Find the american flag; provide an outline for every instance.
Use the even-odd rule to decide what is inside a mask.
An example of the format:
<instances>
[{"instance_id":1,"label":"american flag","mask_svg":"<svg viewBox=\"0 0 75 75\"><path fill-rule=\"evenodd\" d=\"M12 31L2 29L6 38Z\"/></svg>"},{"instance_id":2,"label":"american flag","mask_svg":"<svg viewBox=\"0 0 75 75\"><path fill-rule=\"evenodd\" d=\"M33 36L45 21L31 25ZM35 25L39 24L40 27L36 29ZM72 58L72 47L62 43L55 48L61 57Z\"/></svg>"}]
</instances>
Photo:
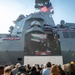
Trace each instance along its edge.
<instances>
[{"instance_id":1,"label":"american flag","mask_svg":"<svg viewBox=\"0 0 75 75\"><path fill-rule=\"evenodd\" d=\"M46 12L50 12L51 10L52 8L53 10L53 7L51 3L52 2L48 2L46 5L41 8L41 11Z\"/></svg>"}]
</instances>

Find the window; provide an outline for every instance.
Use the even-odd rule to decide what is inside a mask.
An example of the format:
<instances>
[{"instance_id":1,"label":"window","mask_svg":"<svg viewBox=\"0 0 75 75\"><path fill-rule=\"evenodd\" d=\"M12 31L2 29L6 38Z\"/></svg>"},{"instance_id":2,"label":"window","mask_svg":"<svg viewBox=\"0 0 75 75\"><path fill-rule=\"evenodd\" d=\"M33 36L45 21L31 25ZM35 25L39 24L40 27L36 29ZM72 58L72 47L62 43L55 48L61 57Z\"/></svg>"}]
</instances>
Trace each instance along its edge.
<instances>
[{"instance_id":1,"label":"window","mask_svg":"<svg viewBox=\"0 0 75 75\"><path fill-rule=\"evenodd\" d=\"M69 38L69 33L67 32L63 32L63 37L65 38Z\"/></svg>"},{"instance_id":2,"label":"window","mask_svg":"<svg viewBox=\"0 0 75 75\"><path fill-rule=\"evenodd\" d=\"M71 38L75 38L75 32L70 32L70 34Z\"/></svg>"}]
</instances>

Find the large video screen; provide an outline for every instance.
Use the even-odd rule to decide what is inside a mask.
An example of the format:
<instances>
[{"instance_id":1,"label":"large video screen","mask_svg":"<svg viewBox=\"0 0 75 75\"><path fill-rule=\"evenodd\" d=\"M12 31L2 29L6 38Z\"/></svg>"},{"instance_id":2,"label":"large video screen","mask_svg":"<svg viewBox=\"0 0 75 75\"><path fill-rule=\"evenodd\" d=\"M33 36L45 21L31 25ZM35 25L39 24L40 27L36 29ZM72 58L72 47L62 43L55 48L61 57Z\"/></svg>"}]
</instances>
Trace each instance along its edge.
<instances>
[{"instance_id":1,"label":"large video screen","mask_svg":"<svg viewBox=\"0 0 75 75\"><path fill-rule=\"evenodd\" d=\"M28 33L27 35L26 33L25 40L25 45L24 52L25 50L25 55L30 56L45 56L56 55L60 55L61 53L60 47L60 43L58 39L56 34L48 34L34 33Z\"/></svg>"}]
</instances>

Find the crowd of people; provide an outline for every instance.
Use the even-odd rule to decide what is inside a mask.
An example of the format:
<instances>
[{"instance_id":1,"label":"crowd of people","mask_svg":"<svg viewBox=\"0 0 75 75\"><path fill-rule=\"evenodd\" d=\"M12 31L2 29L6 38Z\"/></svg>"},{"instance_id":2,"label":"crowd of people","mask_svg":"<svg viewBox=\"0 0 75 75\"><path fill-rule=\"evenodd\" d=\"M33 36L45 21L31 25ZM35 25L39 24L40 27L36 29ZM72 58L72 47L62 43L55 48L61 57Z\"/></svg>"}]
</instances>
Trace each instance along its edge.
<instances>
[{"instance_id":1,"label":"crowd of people","mask_svg":"<svg viewBox=\"0 0 75 75\"><path fill-rule=\"evenodd\" d=\"M4 66L3 72L4 73L0 75L75 75L75 65L72 61L72 63L68 63L61 66L61 65L52 64L51 62L48 62L42 66L38 65L40 64L35 64L31 66L30 64L22 65L19 63L18 63L15 65L10 65Z\"/></svg>"}]
</instances>

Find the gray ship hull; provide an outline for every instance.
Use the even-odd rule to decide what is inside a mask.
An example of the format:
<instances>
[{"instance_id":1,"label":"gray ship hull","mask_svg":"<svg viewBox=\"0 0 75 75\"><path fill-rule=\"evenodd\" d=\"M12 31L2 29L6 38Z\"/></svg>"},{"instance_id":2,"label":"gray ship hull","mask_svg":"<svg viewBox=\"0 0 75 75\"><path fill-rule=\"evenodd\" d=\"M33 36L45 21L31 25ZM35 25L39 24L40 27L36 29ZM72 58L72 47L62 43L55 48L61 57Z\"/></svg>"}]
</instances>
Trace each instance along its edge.
<instances>
[{"instance_id":1,"label":"gray ship hull","mask_svg":"<svg viewBox=\"0 0 75 75\"><path fill-rule=\"evenodd\" d=\"M72 61L75 61L75 51L61 51L62 53L63 58L63 62L64 64L69 63Z\"/></svg>"},{"instance_id":2,"label":"gray ship hull","mask_svg":"<svg viewBox=\"0 0 75 75\"><path fill-rule=\"evenodd\" d=\"M22 64L25 62L23 62L24 60L24 51L0 51L0 64L2 65L6 64L4 65L14 64L18 63L18 62Z\"/></svg>"}]
</instances>

